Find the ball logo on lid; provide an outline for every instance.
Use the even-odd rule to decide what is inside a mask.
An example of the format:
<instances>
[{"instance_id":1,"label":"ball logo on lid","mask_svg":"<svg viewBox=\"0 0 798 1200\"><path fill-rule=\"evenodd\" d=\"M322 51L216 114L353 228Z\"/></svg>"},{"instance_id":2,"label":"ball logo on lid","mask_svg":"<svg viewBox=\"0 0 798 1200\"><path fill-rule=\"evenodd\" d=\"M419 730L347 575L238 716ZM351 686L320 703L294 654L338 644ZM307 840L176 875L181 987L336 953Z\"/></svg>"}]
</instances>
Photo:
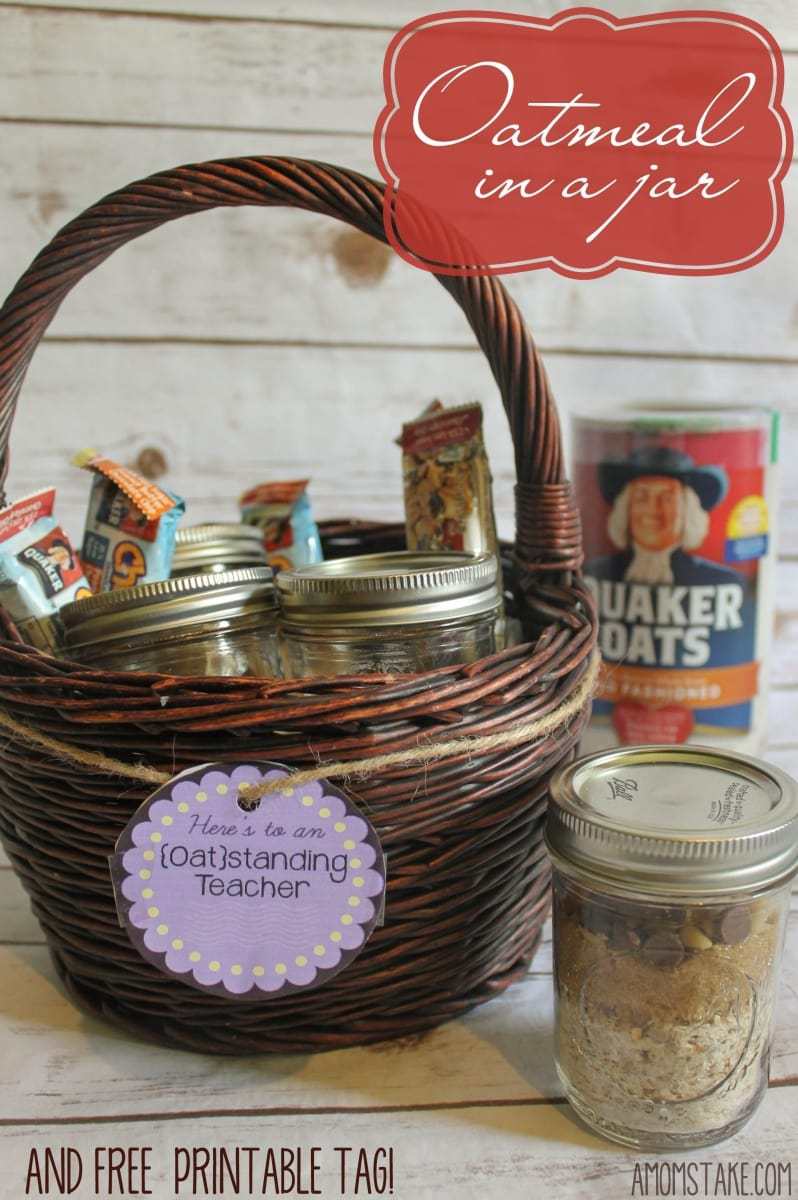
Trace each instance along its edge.
<instances>
[{"instance_id":1,"label":"ball logo on lid","mask_svg":"<svg viewBox=\"0 0 798 1200\"><path fill-rule=\"evenodd\" d=\"M375 830L340 791L324 780L292 787L290 771L275 764L241 764L219 763L187 770L162 787L141 806L119 838L111 867L120 918L138 952L160 970L192 986L241 1000L258 1000L321 985L349 964L361 951L379 919L385 887L385 861ZM253 803L242 797L241 787L284 778L285 786Z\"/></svg>"}]
</instances>

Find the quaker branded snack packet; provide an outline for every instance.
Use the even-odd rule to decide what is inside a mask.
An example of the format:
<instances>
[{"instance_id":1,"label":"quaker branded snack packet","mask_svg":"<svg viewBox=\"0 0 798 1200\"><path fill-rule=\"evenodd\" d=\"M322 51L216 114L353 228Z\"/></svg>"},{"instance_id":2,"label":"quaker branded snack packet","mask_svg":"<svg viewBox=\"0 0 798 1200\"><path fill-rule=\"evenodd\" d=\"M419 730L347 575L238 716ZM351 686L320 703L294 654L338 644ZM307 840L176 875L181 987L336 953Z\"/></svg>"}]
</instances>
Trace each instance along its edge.
<instances>
[{"instance_id":1,"label":"quaker branded snack packet","mask_svg":"<svg viewBox=\"0 0 798 1200\"><path fill-rule=\"evenodd\" d=\"M239 501L242 523L259 527L263 532L264 544L270 564L275 571L320 562L323 558L319 531L313 516L310 501L307 494L308 480L286 482L269 482L255 486L242 495Z\"/></svg>"},{"instance_id":2,"label":"quaker branded snack packet","mask_svg":"<svg viewBox=\"0 0 798 1200\"><path fill-rule=\"evenodd\" d=\"M114 590L167 579L170 574L178 522L184 511L184 501L172 493L160 488L133 472L89 450L76 457L75 464L94 473L90 495L81 557L87 578L96 592Z\"/></svg>"},{"instance_id":3,"label":"quaker branded snack packet","mask_svg":"<svg viewBox=\"0 0 798 1200\"><path fill-rule=\"evenodd\" d=\"M721 410L635 409L606 420L583 416L574 421L574 481L583 521L586 579L597 601L604 675L586 745L590 749L610 744L702 742L717 743L756 753L763 739L766 714L763 701L772 618L771 578L775 552L773 526L776 505L777 415L763 410Z\"/></svg>"},{"instance_id":4,"label":"quaker branded snack packet","mask_svg":"<svg viewBox=\"0 0 798 1200\"><path fill-rule=\"evenodd\" d=\"M404 425L399 440L402 449L407 545L408 549L428 551L442 550L498 553L491 487L491 476L482 433L482 409L478 403L446 410L437 400L417 419Z\"/></svg>"},{"instance_id":5,"label":"quaker branded snack packet","mask_svg":"<svg viewBox=\"0 0 798 1200\"><path fill-rule=\"evenodd\" d=\"M6 609L24 638L41 649L56 650L59 645L58 627L53 618L62 605L92 595L80 562L69 538L54 519L55 489L50 488L18 501L0 511L0 604Z\"/></svg>"}]
</instances>

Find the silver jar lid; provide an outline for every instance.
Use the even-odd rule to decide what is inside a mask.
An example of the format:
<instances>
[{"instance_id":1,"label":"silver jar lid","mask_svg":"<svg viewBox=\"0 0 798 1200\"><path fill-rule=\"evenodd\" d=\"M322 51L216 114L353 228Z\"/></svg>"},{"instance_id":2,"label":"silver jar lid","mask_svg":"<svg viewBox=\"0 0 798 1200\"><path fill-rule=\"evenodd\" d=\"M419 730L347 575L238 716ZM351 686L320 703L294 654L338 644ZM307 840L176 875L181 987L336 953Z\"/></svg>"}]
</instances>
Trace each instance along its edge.
<instances>
[{"instance_id":1,"label":"silver jar lid","mask_svg":"<svg viewBox=\"0 0 798 1200\"><path fill-rule=\"evenodd\" d=\"M76 650L121 638L153 637L177 629L183 630L199 625L239 622L243 618L262 615L269 610L275 610L277 604L272 571L266 566L215 574L185 576L102 593L65 605L60 611L67 649Z\"/></svg>"},{"instance_id":2,"label":"silver jar lid","mask_svg":"<svg viewBox=\"0 0 798 1200\"><path fill-rule=\"evenodd\" d=\"M717 895L723 893L749 892L785 881L798 870L798 786L786 773L766 763L726 751L690 745L623 747L584 757L558 771L552 779L546 841L553 858L590 880L640 894Z\"/></svg>"},{"instance_id":3,"label":"silver jar lid","mask_svg":"<svg viewBox=\"0 0 798 1200\"><path fill-rule=\"evenodd\" d=\"M501 605L496 556L489 554L399 551L390 553L348 557L280 572L276 578L284 619L303 626L391 626L441 621L490 613Z\"/></svg>"},{"instance_id":4,"label":"silver jar lid","mask_svg":"<svg viewBox=\"0 0 798 1200\"><path fill-rule=\"evenodd\" d=\"M267 555L263 543L263 531L251 525L227 523L206 523L180 529L177 533L172 568L172 575L200 573L221 564L237 567L268 565Z\"/></svg>"}]
</instances>

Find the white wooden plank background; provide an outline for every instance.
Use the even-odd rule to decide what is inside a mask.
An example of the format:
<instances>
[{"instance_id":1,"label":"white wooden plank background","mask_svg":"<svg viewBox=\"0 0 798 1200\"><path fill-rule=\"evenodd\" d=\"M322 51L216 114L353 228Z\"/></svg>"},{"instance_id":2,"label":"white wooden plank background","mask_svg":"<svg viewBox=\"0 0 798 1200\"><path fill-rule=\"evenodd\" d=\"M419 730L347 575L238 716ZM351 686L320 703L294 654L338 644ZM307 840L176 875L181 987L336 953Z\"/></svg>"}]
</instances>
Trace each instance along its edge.
<instances>
[{"instance_id":1,"label":"white wooden plank background","mask_svg":"<svg viewBox=\"0 0 798 1200\"><path fill-rule=\"evenodd\" d=\"M133 464L142 448L156 446L168 460L165 481L187 495L193 519L231 516L237 492L258 478L309 473L319 514L399 515L399 463L393 440L402 421L437 395L447 403L483 400L501 528L512 528L512 459L495 388L460 314L435 283L344 228L301 213L244 211L206 214L158 232L119 253L70 297L33 362L13 442L11 488L17 495L51 480L58 485L65 524L80 529L86 480L67 464L75 448L92 443ZM568 1114L551 1063L550 943L544 945L527 980L496 1001L413 1045L239 1062L174 1053L135 1043L74 1011L61 992L23 892L0 854L0 1200L22 1195L19 1170L31 1145L151 1144L164 1167L175 1144L394 1145L401 1200L551 1196L611 1200L630 1195L634 1157L587 1134ZM428 10L411 0L41 0L0 2L0 294L6 291L42 244L81 207L130 180L180 162L255 153L296 154L344 163L374 175L369 130L381 103L381 58L391 30ZM770 759L798 774L798 307L794 179L788 179L788 222L781 246L764 264L736 276L691 280L631 274L578 283L538 272L508 280L542 348L563 413L637 399L771 403L785 412L777 627L770 709ZM693 1156L711 1162L798 1158L798 913L792 915L773 1057L773 1086L756 1121L728 1144ZM734 9L767 24L787 52L788 104L798 95L798 20L794 0L739 0ZM567 0L486 0L479 7L549 15L568 6ZM611 8L619 16L671 8L671 3L618 0ZM154 1194L171 1196L161 1175ZM324 1194L338 1194L328 1173Z\"/></svg>"},{"instance_id":2,"label":"white wooden plank background","mask_svg":"<svg viewBox=\"0 0 798 1200\"><path fill-rule=\"evenodd\" d=\"M389 5L367 0L100 0L90 4L83 0L17 0L16 4L3 0L0 7L49 7L59 9L89 9L94 11L149 14L171 20L178 14L198 20L210 19L263 24L273 24L279 22L328 24L337 27L351 26L389 31L429 12L442 11L446 6L425 6L414 0L395 0ZM735 11L765 23L784 48L796 48L796 30L791 0L748 0L735 6ZM519 0L509 8L505 0L480 0L479 10L519 13L540 16L551 16L574 5L565 0ZM644 10L633 0L615 0L611 11L618 17L636 16L641 12L673 11L666 0L647 3ZM702 9L701 0L682 0L681 9Z\"/></svg>"},{"instance_id":3,"label":"white wooden plank background","mask_svg":"<svg viewBox=\"0 0 798 1200\"><path fill-rule=\"evenodd\" d=\"M50 329L58 337L116 337L291 341L342 340L367 344L471 346L472 337L456 307L442 289L377 244L324 218L292 211L243 209L200 214L168 226L117 253L75 291ZM505 284L520 303L543 350L593 351L712 360L791 362L798 352L798 315L789 300L793 287L789 246L748 271L729 276L685 278L640 274L634 282L624 272L597 280L573 281L547 271L509 276ZM16 169L0 180L0 201L5 218L0 229L0 258L8 285L47 238L71 216L112 187L173 164L235 154L288 153L343 163L375 175L368 138L349 134L231 133L220 140L219 132L58 125L52 152L44 157L27 124L0 125L4 149ZM798 187L793 174L786 181L789 207Z\"/></svg>"}]
</instances>

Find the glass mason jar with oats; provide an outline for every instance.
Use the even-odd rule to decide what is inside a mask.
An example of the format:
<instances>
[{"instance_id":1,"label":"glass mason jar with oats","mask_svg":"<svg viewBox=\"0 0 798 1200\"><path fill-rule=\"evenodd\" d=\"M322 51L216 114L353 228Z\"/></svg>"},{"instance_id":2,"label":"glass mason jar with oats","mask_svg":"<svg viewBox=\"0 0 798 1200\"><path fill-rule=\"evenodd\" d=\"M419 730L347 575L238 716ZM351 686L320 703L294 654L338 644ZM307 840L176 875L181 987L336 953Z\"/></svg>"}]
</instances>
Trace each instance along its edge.
<instances>
[{"instance_id":1,"label":"glass mason jar with oats","mask_svg":"<svg viewBox=\"0 0 798 1200\"><path fill-rule=\"evenodd\" d=\"M577 760L554 775L546 838L554 866L554 935L557 1068L569 1102L588 1125L612 1140L645 1150L677 1150L711 1144L734 1134L754 1112L767 1087L774 1004L792 879L798 869L798 787L784 772L756 760L697 746L646 746L608 751Z\"/></svg>"}]
</instances>

